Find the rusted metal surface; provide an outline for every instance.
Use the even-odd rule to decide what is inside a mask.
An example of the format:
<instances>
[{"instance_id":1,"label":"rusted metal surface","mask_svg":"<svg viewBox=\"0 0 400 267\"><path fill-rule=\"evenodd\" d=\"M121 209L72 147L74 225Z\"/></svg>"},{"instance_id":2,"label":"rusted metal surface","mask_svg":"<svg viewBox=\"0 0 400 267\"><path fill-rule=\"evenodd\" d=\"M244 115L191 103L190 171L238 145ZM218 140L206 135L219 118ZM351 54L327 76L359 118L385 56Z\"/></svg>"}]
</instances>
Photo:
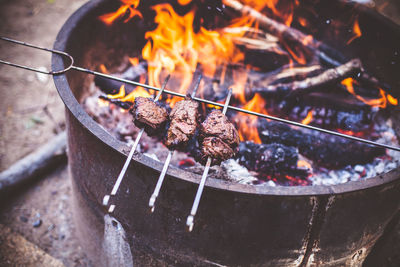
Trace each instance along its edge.
<instances>
[{"instance_id":1,"label":"rusted metal surface","mask_svg":"<svg viewBox=\"0 0 400 267\"><path fill-rule=\"evenodd\" d=\"M367 180L331 186L283 187L259 187L234 184L212 179L207 180L201 205L197 214L196 227L192 233L186 233L184 228L185 220L201 176L173 167L169 168L158 202L158 207L154 214L149 214L147 205L163 164L140 154L135 155L115 200L119 206L114 215L123 225L130 240L134 262L141 267L154 259L177 266L184 265L213 266L212 262L227 266L244 265L284 265L288 266L305 265L312 263L335 265L352 264L357 266L361 263L383 231L386 224L399 209L400 197L400 169ZM91 78L84 74L73 71L54 78L58 91L66 106L70 170L74 186L75 199L83 240L89 247L92 259L100 258L103 216L105 212L101 205L103 196L110 191L129 151L129 147L115 139L88 116L79 104L84 97ZM70 17L57 37L55 48L69 53L76 59L76 65L93 69L101 63L118 64L115 60L133 51L141 44L136 41L144 33L133 24L117 24L107 28L97 19L98 15L105 13L117 5L116 1L91 1ZM367 67L376 64L387 71L377 70L378 74L391 82L393 86L399 85L400 79L391 68L390 60L400 60L388 56L394 53L400 38L400 30L384 19L361 9L360 23L380 23L379 32L368 31L360 46L365 45L370 50L374 50L373 55L360 48L349 52L356 53L365 61ZM53 60L53 70L64 68L62 60L55 56Z\"/></svg>"}]
</instances>

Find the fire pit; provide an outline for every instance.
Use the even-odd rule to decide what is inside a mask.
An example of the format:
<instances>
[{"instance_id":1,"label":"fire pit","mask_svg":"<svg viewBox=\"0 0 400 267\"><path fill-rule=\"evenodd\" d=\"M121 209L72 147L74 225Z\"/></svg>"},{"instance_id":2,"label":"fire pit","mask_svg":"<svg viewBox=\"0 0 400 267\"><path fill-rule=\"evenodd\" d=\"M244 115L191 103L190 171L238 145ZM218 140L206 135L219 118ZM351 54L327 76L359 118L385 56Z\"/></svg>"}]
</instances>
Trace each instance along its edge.
<instances>
[{"instance_id":1,"label":"fire pit","mask_svg":"<svg viewBox=\"0 0 400 267\"><path fill-rule=\"evenodd\" d=\"M396 169L364 181L356 181L338 185L293 187L281 186L255 186L236 184L214 179L208 179L196 220L196 227L191 234L185 233L184 226L200 177L192 172L172 167L168 170L167 177L158 201L158 208L154 214L149 215L147 204L163 164L138 153L130 166L116 199L118 206L115 216L125 228L132 252L134 264L147 265L153 262L177 265L278 265L296 265L312 263L337 265L350 264L361 264L399 207L400 170ZM67 108L69 159L76 203L76 217L82 231L82 239L94 259L101 255L104 224L101 202L104 195L109 193L126 157L129 147L112 136L95 122L85 113L80 104L90 93L88 88L94 79L82 73L70 71L67 75L55 77L56 86ZM97 17L119 8L119 3L110 1L93 1L80 8L66 23L57 37L55 48L67 52L73 56L78 66L94 69L104 62L112 66L118 66L120 59L141 49L146 41L136 38L143 35L143 27L135 23L124 23L105 26ZM316 26L315 36L321 40L342 48L339 41L329 35L330 26L348 16L358 15L361 28L367 29L353 47L343 47L344 53L359 57L369 70L396 89L400 83L395 71L399 61L396 50L399 46L400 30L388 21L364 8L336 2L327 4L318 3L314 6L320 15L319 20L314 22ZM61 69L64 64L59 58L53 57L53 69ZM394 113L392 118L396 131L398 126L398 114ZM391 94L397 98L400 94L394 89Z\"/></svg>"}]
</instances>

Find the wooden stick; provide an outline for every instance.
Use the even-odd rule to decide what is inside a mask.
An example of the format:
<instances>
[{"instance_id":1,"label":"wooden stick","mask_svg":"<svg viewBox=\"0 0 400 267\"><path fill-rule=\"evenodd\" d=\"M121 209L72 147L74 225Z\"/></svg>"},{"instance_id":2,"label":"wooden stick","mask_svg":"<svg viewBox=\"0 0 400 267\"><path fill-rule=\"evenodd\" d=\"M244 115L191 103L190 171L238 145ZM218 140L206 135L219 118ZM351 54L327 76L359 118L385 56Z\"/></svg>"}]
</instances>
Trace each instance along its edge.
<instances>
[{"instance_id":1,"label":"wooden stick","mask_svg":"<svg viewBox=\"0 0 400 267\"><path fill-rule=\"evenodd\" d=\"M354 59L338 67L329 69L316 76L307 78L301 81L296 81L288 83L271 85L266 87L256 88L251 92L256 93L272 93L280 92L283 94L294 94L308 92L315 89L328 84L337 82L343 79L354 75L358 72L362 71L362 67L360 59Z\"/></svg>"},{"instance_id":2,"label":"wooden stick","mask_svg":"<svg viewBox=\"0 0 400 267\"><path fill-rule=\"evenodd\" d=\"M286 41L300 43L304 46L309 47L317 48L321 43L314 39L310 39L307 35L296 29L289 27L284 24L271 19L249 6L243 4L238 1L234 0L223 0L223 3L227 6L242 14L244 16L248 16L254 18L259 24L261 28L266 30L285 42Z\"/></svg>"},{"instance_id":3,"label":"wooden stick","mask_svg":"<svg viewBox=\"0 0 400 267\"><path fill-rule=\"evenodd\" d=\"M1 191L31 180L45 171L55 167L59 163L66 160L66 133L63 132L52 139L47 143L35 151L18 161L6 170L0 173L0 191Z\"/></svg>"}]
</instances>

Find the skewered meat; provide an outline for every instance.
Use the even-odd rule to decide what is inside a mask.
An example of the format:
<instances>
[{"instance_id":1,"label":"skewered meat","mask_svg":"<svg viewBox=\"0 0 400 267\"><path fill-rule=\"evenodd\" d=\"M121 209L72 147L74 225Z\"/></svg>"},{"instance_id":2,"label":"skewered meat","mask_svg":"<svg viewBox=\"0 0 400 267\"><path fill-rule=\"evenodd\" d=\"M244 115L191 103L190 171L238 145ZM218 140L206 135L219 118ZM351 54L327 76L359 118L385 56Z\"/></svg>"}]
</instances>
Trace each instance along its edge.
<instances>
[{"instance_id":1,"label":"skewered meat","mask_svg":"<svg viewBox=\"0 0 400 267\"><path fill-rule=\"evenodd\" d=\"M197 124L199 112L198 114L199 102L195 101L190 97L187 97L183 100L177 102L172 110L169 115L170 121L170 126L167 133L167 137L165 142L166 146L172 149L185 145L189 140L195 133L198 123Z\"/></svg>"},{"instance_id":2,"label":"skewered meat","mask_svg":"<svg viewBox=\"0 0 400 267\"><path fill-rule=\"evenodd\" d=\"M151 133L155 133L157 129L163 126L167 122L168 113L166 109L153 101L151 98L140 97L136 97L132 108L130 112L134 117L134 122L136 126L145 128L146 132Z\"/></svg>"},{"instance_id":3,"label":"skewered meat","mask_svg":"<svg viewBox=\"0 0 400 267\"><path fill-rule=\"evenodd\" d=\"M204 160L209 156L213 158L213 163L216 164L228 159L232 157L236 153L239 142L239 136L237 131L234 126L220 110L214 110L208 115L206 119L201 125L201 145L202 159Z\"/></svg>"}]
</instances>

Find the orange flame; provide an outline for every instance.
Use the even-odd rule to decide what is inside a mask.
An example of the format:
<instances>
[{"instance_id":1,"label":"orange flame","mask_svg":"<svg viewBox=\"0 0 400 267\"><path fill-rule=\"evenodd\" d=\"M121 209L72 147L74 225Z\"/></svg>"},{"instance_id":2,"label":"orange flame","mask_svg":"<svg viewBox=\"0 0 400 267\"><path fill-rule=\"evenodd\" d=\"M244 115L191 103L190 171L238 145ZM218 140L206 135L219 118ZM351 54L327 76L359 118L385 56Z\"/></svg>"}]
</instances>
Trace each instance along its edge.
<instances>
[{"instance_id":1,"label":"orange flame","mask_svg":"<svg viewBox=\"0 0 400 267\"><path fill-rule=\"evenodd\" d=\"M393 105L397 105L398 104L398 100L392 96L388 94L384 93L386 92L380 88L379 89L380 98L374 99L366 99L363 97L356 94L354 90L354 85L352 84L357 84L357 80L356 82L353 78L347 78L342 81L341 84L345 86L349 93L353 95L358 99L366 104L374 107L385 108L386 108L388 102Z\"/></svg>"},{"instance_id":2,"label":"orange flame","mask_svg":"<svg viewBox=\"0 0 400 267\"><path fill-rule=\"evenodd\" d=\"M136 89L127 95L126 94L124 85L123 84L120 88L118 93L114 95L107 94L109 95L106 96L110 99L118 99L123 102L131 102L133 103L136 97L151 97L151 95L147 90L142 87L136 87Z\"/></svg>"},{"instance_id":3,"label":"orange flame","mask_svg":"<svg viewBox=\"0 0 400 267\"><path fill-rule=\"evenodd\" d=\"M311 124L311 122L313 118L313 111L311 108L310 112L309 110L307 116L303 119L301 123L304 124L308 125L310 122Z\"/></svg>"},{"instance_id":4,"label":"orange flame","mask_svg":"<svg viewBox=\"0 0 400 267\"><path fill-rule=\"evenodd\" d=\"M100 64L100 66L99 67L101 72L107 74L109 73L105 65L104 64Z\"/></svg>"},{"instance_id":5,"label":"orange flame","mask_svg":"<svg viewBox=\"0 0 400 267\"><path fill-rule=\"evenodd\" d=\"M398 99L395 98L389 94L387 94L387 99L389 102L391 104L395 106L398 105Z\"/></svg>"},{"instance_id":6,"label":"orange flame","mask_svg":"<svg viewBox=\"0 0 400 267\"><path fill-rule=\"evenodd\" d=\"M128 59L132 66L137 66L139 63L139 58L135 57L129 57Z\"/></svg>"},{"instance_id":7,"label":"orange flame","mask_svg":"<svg viewBox=\"0 0 400 267\"><path fill-rule=\"evenodd\" d=\"M119 99L125 97L125 87L126 86L122 85L121 86L118 93L114 95L109 94L106 96L110 99Z\"/></svg>"},{"instance_id":8,"label":"orange flame","mask_svg":"<svg viewBox=\"0 0 400 267\"><path fill-rule=\"evenodd\" d=\"M356 39L362 36L361 30L359 24L358 19L356 19L353 25L353 31L354 35L347 41L347 45L349 44Z\"/></svg>"},{"instance_id":9,"label":"orange flame","mask_svg":"<svg viewBox=\"0 0 400 267\"><path fill-rule=\"evenodd\" d=\"M311 170L312 170L312 165L308 162L305 160L299 159L297 162L297 167L300 168L305 168Z\"/></svg>"},{"instance_id":10,"label":"orange flame","mask_svg":"<svg viewBox=\"0 0 400 267\"><path fill-rule=\"evenodd\" d=\"M257 124L258 117L254 115L243 116L238 113L234 119L238 126L238 130L240 139L242 141L250 140L258 144L262 143L258 133ZM248 103L243 106L244 109L249 110L256 112L267 114L265 107L266 103L263 97L262 98L259 94L255 94L255 96Z\"/></svg>"},{"instance_id":11,"label":"orange flame","mask_svg":"<svg viewBox=\"0 0 400 267\"><path fill-rule=\"evenodd\" d=\"M189 12L183 16L178 15L169 4L160 4L153 7L156 12L155 21L158 25L156 29L145 34L145 37L148 41L142 51L142 56L148 63L149 85L160 87L162 80L167 73L172 74L171 79L175 79L181 82L177 92L185 93L191 83L193 78L193 74L197 67L201 68L204 75L211 77L215 74L217 67L224 64L224 62L238 62L244 58L243 53L239 51L231 41L231 36L236 35L237 37L238 33L225 33L224 35L217 31L212 31L201 27L197 34L193 29L194 11Z\"/></svg>"},{"instance_id":12,"label":"orange flame","mask_svg":"<svg viewBox=\"0 0 400 267\"><path fill-rule=\"evenodd\" d=\"M139 4L140 0L122 0L120 1L124 4L115 12L105 14L99 17L99 19L105 23L106 25L110 25L117 19L124 16L127 12L129 9L129 16L123 21L125 22L129 21L132 17L138 16L142 19L142 14L136 9Z\"/></svg>"}]
</instances>

